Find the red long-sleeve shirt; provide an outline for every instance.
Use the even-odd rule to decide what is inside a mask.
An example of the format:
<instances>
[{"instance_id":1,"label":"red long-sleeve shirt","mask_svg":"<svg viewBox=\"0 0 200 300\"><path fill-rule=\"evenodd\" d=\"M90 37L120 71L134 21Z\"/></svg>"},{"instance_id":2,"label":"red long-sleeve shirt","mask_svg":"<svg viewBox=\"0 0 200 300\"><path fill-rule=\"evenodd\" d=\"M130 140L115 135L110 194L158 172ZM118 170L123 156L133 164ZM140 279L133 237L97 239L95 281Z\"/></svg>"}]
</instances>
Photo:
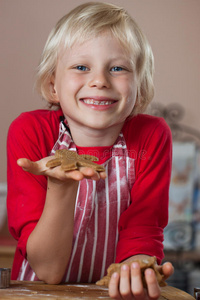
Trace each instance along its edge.
<instances>
[{"instance_id":1,"label":"red long-sleeve shirt","mask_svg":"<svg viewBox=\"0 0 200 300\"><path fill-rule=\"evenodd\" d=\"M168 194L171 170L171 132L163 119L145 115L138 115L125 123L122 130L126 143L129 156L135 160L135 181L131 190L131 203L127 210L123 212L120 218L118 227L119 231L119 240L117 245L116 258L117 263L133 255L139 254L156 255L159 264L163 257L163 228L166 226L168 218ZM18 240L12 271L12 279L16 279L18 275L22 262L26 254L26 246L27 240L30 234L35 227L42 213L44 205L46 194L47 181L45 176L37 176L23 171L16 163L17 159L25 157L35 161L49 155L58 137L59 127L59 117L63 115L61 110L57 111L40 110L21 114L11 125L8 134L7 148L8 158L8 195L7 200L9 229L14 238ZM105 162L100 160L99 163Z\"/></svg>"}]
</instances>

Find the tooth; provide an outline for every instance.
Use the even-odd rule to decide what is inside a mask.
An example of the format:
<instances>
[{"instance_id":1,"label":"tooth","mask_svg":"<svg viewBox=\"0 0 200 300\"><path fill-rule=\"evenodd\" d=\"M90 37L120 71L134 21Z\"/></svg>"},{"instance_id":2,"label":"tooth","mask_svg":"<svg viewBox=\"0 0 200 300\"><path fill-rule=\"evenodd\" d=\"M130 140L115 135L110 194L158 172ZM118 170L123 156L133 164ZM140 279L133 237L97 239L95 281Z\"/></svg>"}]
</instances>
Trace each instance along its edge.
<instances>
[{"instance_id":1,"label":"tooth","mask_svg":"<svg viewBox=\"0 0 200 300\"><path fill-rule=\"evenodd\" d=\"M84 99L84 103L88 104L99 105L108 105L112 104L112 101L100 101L92 99Z\"/></svg>"}]
</instances>

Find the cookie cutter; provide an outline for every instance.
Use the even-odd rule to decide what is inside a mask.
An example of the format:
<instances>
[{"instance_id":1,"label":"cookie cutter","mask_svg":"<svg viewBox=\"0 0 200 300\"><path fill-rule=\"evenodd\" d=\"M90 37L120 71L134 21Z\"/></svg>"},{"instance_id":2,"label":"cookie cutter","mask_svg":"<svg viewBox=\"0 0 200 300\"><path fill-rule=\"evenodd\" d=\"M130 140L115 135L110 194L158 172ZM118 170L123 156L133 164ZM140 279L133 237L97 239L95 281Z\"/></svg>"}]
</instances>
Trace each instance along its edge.
<instances>
[{"instance_id":1,"label":"cookie cutter","mask_svg":"<svg viewBox=\"0 0 200 300\"><path fill-rule=\"evenodd\" d=\"M8 288L10 285L10 279L11 269L7 268L0 268L0 287L1 289Z\"/></svg>"}]
</instances>

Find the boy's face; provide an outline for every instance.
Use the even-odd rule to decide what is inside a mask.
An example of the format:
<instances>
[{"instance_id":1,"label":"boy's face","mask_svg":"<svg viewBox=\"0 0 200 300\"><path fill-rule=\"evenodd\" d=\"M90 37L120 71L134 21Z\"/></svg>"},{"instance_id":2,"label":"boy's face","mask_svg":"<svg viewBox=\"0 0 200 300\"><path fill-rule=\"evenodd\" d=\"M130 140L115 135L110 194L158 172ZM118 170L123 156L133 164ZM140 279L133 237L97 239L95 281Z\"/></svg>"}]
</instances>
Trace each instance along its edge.
<instances>
[{"instance_id":1,"label":"boy's face","mask_svg":"<svg viewBox=\"0 0 200 300\"><path fill-rule=\"evenodd\" d=\"M122 127L125 120L131 113L135 104L137 93L137 78L134 70L131 64L131 59L124 50L117 40L109 33L104 33L81 44L75 43L73 47L62 52L59 56L55 76L52 80L55 94L55 98L60 104L64 114L69 124L70 128L74 126L80 129L84 127L100 130L112 127Z\"/></svg>"}]
</instances>

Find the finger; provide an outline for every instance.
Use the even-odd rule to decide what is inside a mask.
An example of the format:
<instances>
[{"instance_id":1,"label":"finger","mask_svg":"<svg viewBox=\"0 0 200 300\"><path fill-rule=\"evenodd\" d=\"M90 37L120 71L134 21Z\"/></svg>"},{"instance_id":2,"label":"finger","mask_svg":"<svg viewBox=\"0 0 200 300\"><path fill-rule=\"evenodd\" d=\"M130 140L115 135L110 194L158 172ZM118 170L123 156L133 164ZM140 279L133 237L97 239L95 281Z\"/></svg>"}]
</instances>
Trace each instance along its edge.
<instances>
[{"instance_id":1,"label":"finger","mask_svg":"<svg viewBox=\"0 0 200 300\"><path fill-rule=\"evenodd\" d=\"M87 167L83 167L79 168L80 172L84 175L84 177L89 179L96 180L96 181L100 179L100 177L99 173L94 170L93 168Z\"/></svg>"},{"instance_id":2,"label":"finger","mask_svg":"<svg viewBox=\"0 0 200 300\"><path fill-rule=\"evenodd\" d=\"M109 285L109 296L114 299L119 300L121 300L122 299L119 292L119 283L120 275L116 272L112 274Z\"/></svg>"},{"instance_id":3,"label":"finger","mask_svg":"<svg viewBox=\"0 0 200 300\"><path fill-rule=\"evenodd\" d=\"M130 269L128 265L124 264L121 268L120 278L120 282L119 289L121 295L123 299L130 300L132 299L131 287L130 278Z\"/></svg>"},{"instance_id":4,"label":"finger","mask_svg":"<svg viewBox=\"0 0 200 300\"><path fill-rule=\"evenodd\" d=\"M17 162L18 166L22 167L24 171L26 171L36 175L39 175L43 173L46 169L45 165L42 162L41 164L37 162L30 161L30 160L25 158L21 158L17 160Z\"/></svg>"},{"instance_id":5,"label":"finger","mask_svg":"<svg viewBox=\"0 0 200 300\"><path fill-rule=\"evenodd\" d=\"M160 295L161 291L159 286L157 280L155 273L153 269L148 268L148 269L145 270L145 279L147 284L147 288L149 297L149 299L158 299Z\"/></svg>"},{"instance_id":6,"label":"finger","mask_svg":"<svg viewBox=\"0 0 200 300\"><path fill-rule=\"evenodd\" d=\"M99 173L94 170L94 169L86 167L82 167L78 170L66 171L62 170L62 168L63 167L59 166L45 172L45 175L54 177L61 180L70 179L77 180L75 181L80 181L85 178L97 181L101 178Z\"/></svg>"},{"instance_id":7,"label":"finger","mask_svg":"<svg viewBox=\"0 0 200 300\"><path fill-rule=\"evenodd\" d=\"M73 180L77 181L81 181L84 177L82 173L77 170L69 171L65 171L59 166L52 169L47 170L45 173L45 175L52 179L51 180L55 179L56 181L58 180L63 182Z\"/></svg>"},{"instance_id":8,"label":"finger","mask_svg":"<svg viewBox=\"0 0 200 300\"><path fill-rule=\"evenodd\" d=\"M139 264L136 262L135 262L131 264L131 289L132 293L137 300L141 299L145 299L145 292L143 286L141 275L141 270Z\"/></svg>"},{"instance_id":9,"label":"finger","mask_svg":"<svg viewBox=\"0 0 200 300\"><path fill-rule=\"evenodd\" d=\"M169 277L174 273L174 269L173 265L169 262L167 262L163 264L162 269L162 273L164 276L164 280L165 280Z\"/></svg>"},{"instance_id":10,"label":"finger","mask_svg":"<svg viewBox=\"0 0 200 300\"><path fill-rule=\"evenodd\" d=\"M105 171L104 172L100 172L100 174L99 172L100 178L105 179L106 179L107 175Z\"/></svg>"},{"instance_id":11,"label":"finger","mask_svg":"<svg viewBox=\"0 0 200 300\"><path fill-rule=\"evenodd\" d=\"M83 173L85 178L89 178L93 180L97 180L96 181L100 179L101 177L101 179L105 179L107 176L106 172L105 171L101 172L98 172L93 169L94 168L86 167L81 167L79 168L80 172L82 172Z\"/></svg>"},{"instance_id":12,"label":"finger","mask_svg":"<svg viewBox=\"0 0 200 300\"><path fill-rule=\"evenodd\" d=\"M97 181L101 178L101 179L105 180L105 179L107 176L106 172L96 172L96 170L94 176L91 176L91 179Z\"/></svg>"},{"instance_id":13,"label":"finger","mask_svg":"<svg viewBox=\"0 0 200 300\"><path fill-rule=\"evenodd\" d=\"M25 171L26 170L30 169L31 165L31 161L29 159L23 158L21 158L17 160L17 162L18 166L22 167Z\"/></svg>"}]
</instances>

